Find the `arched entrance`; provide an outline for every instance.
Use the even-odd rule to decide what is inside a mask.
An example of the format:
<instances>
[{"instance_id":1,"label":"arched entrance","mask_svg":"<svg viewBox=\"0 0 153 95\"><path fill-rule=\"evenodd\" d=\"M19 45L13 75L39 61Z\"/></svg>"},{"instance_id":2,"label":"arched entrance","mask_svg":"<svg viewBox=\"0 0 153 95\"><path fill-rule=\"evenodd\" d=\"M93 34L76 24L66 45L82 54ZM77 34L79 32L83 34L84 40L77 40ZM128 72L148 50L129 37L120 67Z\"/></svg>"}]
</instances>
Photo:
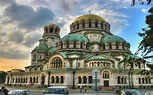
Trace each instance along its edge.
<instances>
[{"instance_id":1,"label":"arched entrance","mask_svg":"<svg viewBox=\"0 0 153 95\"><path fill-rule=\"evenodd\" d=\"M45 84L45 74L43 72L41 75L41 86L44 86Z\"/></svg>"}]
</instances>

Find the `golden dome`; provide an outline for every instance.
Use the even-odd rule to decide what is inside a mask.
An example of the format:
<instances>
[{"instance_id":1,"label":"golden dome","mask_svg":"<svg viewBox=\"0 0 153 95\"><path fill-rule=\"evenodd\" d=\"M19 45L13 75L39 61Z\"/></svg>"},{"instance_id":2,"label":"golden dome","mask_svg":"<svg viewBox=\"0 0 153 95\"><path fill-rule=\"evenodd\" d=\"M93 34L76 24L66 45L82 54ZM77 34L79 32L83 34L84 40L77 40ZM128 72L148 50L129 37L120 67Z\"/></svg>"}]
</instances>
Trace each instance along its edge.
<instances>
[{"instance_id":1,"label":"golden dome","mask_svg":"<svg viewBox=\"0 0 153 95\"><path fill-rule=\"evenodd\" d=\"M93 14L86 14L84 15L83 15L75 19L73 23L85 20L96 20L100 21L107 22L105 19L100 16Z\"/></svg>"},{"instance_id":2,"label":"golden dome","mask_svg":"<svg viewBox=\"0 0 153 95\"><path fill-rule=\"evenodd\" d=\"M54 28L58 27L59 29L58 25L51 23L52 24L48 24L47 27L49 28L54 27Z\"/></svg>"}]
</instances>

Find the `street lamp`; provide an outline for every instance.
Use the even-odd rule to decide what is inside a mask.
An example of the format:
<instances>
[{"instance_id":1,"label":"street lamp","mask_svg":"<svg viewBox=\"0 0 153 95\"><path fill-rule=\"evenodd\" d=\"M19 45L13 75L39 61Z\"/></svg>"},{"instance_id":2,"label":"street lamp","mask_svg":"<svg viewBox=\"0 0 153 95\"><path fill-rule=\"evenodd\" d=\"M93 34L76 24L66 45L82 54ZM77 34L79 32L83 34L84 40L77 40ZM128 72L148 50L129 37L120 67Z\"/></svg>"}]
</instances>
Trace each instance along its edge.
<instances>
[{"instance_id":1,"label":"street lamp","mask_svg":"<svg viewBox=\"0 0 153 95\"><path fill-rule=\"evenodd\" d=\"M72 74L73 72L73 87L71 88L75 89L75 73L77 73L73 70Z\"/></svg>"}]
</instances>

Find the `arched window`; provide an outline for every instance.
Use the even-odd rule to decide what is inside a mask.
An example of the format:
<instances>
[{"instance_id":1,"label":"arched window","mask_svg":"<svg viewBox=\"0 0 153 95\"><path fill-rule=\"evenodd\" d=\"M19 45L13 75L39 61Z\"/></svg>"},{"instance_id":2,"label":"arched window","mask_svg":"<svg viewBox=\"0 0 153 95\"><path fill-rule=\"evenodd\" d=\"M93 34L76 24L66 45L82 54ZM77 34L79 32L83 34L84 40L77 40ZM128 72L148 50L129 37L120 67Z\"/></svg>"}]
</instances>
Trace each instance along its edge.
<instances>
[{"instance_id":1,"label":"arched window","mask_svg":"<svg viewBox=\"0 0 153 95\"><path fill-rule=\"evenodd\" d=\"M69 48L69 41L67 41L66 44L66 48Z\"/></svg>"},{"instance_id":2,"label":"arched window","mask_svg":"<svg viewBox=\"0 0 153 95\"><path fill-rule=\"evenodd\" d=\"M116 49L119 49L119 43L116 43Z\"/></svg>"},{"instance_id":3,"label":"arched window","mask_svg":"<svg viewBox=\"0 0 153 95\"><path fill-rule=\"evenodd\" d=\"M83 49L83 42L80 43L80 48Z\"/></svg>"},{"instance_id":4,"label":"arched window","mask_svg":"<svg viewBox=\"0 0 153 95\"><path fill-rule=\"evenodd\" d=\"M82 28L85 28L85 22L83 20L82 24Z\"/></svg>"},{"instance_id":5,"label":"arched window","mask_svg":"<svg viewBox=\"0 0 153 95\"><path fill-rule=\"evenodd\" d=\"M73 48L76 48L76 44L77 44L75 40L73 43Z\"/></svg>"},{"instance_id":6,"label":"arched window","mask_svg":"<svg viewBox=\"0 0 153 95\"><path fill-rule=\"evenodd\" d=\"M105 44L103 44L103 50L105 50Z\"/></svg>"},{"instance_id":7,"label":"arched window","mask_svg":"<svg viewBox=\"0 0 153 95\"><path fill-rule=\"evenodd\" d=\"M112 49L112 46L110 42L109 47L109 49Z\"/></svg>"},{"instance_id":8,"label":"arched window","mask_svg":"<svg viewBox=\"0 0 153 95\"><path fill-rule=\"evenodd\" d=\"M101 29L103 29L103 23L101 21Z\"/></svg>"},{"instance_id":9,"label":"arched window","mask_svg":"<svg viewBox=\"0 0 153 95\"><path fill-rule=\"evenodd\" d=\"M56 83L59 83L59 78L60 77L56 76Z\"/></svg>"},{"instance_id":10,"label":"arched window","mask_svg":"<svg viewBox=\"0 0 153 95\"><path fill-rule=\"evenodd\" d=\"M143 81L145 81L143 77L142 80L142 84L146 83Z\"/></svg>"},{"instance_id":11,"label":"arched window","mask_svg":"<svg viewBox=\"0 0 153 95\"><path fill-rule=\"evenodd\" d=\"M141 84L141 78L138 78L138 83Z\"/></svg>"},{"instance_id":12,"label":"arched window","mask_svg":"<svg viewBox=\"0 0 153 95\"><path fill-rule=\"evenodd\" d=\"M89 27L91 27L91 21L89 21Z\"/></svg>"},{"instance_id":13,"label":"arched window","mask_svg":"<svg viewBox=\"0 0 153 95\"><path fill-rule=\"evenodd\" d=\"M78 76L78 83L82 83L81 78L81 76Z\"/></svg>"},{"instance_id":14,"label":"arched window","mask_svg":"<svg viewBox=\"0 0 153 95\"><path fill-rule=\"evenodd\" d=\"M124 51L124 43L122 43L122 48Z\"/></svg>"},{"instance_id":15,"label":"arched window","mask_svg":"<svg viewBox=\"0 0 153 95\"><path fill-rule=\"evenodd\" d=\"M64 83L64 77L62 76L59 78L61 79L60 83Z\"/></svg>"},{"instance_id":16,"label":"arched window","mask_svg":"<svg viewBox=\"0 0 153 95\"><path fill-rule=\"evenodd\" d=\"M77 23L77 29L79 29L79 23Z\"/></svg>"},{"instance_id":17,"label":"arched window","mask_svg":"<svg viewBox=\"0 0 153 95\"><path fill-rule=\"evenodd\" d=\"M99 27L98 26L97 20L95 23L95 28Z\"/></svg>"},{"instance_id":18,"label":"arched window","mask_svg":"<svg viewBox=\"0 0 153 95\"><path fill-rule=\"evenodd\" d=\"M50 31L50 33L53 32L53 28L51 26Z\"/></svg>"},{"instance_id":19,"label":"arched window","mask_svg":"<svg viewBox=\"0 0 153 95\"><path fill-rule=\"evenodd\" d=\"M54 77L53 75L51 78L51 83L54 83L55 82Z\"/></svg>"},{"instance_id":20,"label":"arched window","mask_svg":"<svg viewBox=\"0 0 153 95\"><path fill-rule=\"evenodd\" d=\"M104 71L103 74L103 78L109 78L109 72L108 71Z\"/></svg>"},{"instance_id":21,"label":"arched window","mask_svg":"<svg viewBox=\"0 0 153 95\"><path fill-rule=\"evenodd\" d=\"M120 80L120 76L118 76L117 79L117 83L120 84L121 83Z\"/></svg>"},{"instance_id":22,"label":"arched window","mask_svg":"<svg viewBox=\"0 0 153 95\"><path fill-rule=\"evenodd\" d=\"M88 76L88 83L91 84L92 82L92 76Z\"/></svg>"},{"instance_id":23,"label":"arched window","mask_svg":"<svg viewBox=\"0 0 153 95\"><path fill-rule=\"evenodd\" d=\"M83 83L87 83L87 79L86 76L83 76Z\"/></svg>"},{"instance_id":24,"label":"arched window","mask_svg":"<svg viewBox=\"0 0 153 95\"><path fill-rule=\"evenodd\" d=\"M62 50L63 46L63 42L60 42L61 48Z\"/></svg>"},{"instance_id":25,"label":"arched window","mask_svg":"<svg viewBox=\"0 0 153 95\"><path fill-rule=\"evenodd\" d=\"M56 27L55 32L58 32L58 28L57 29Z\"/></svg>"}]
</instances>

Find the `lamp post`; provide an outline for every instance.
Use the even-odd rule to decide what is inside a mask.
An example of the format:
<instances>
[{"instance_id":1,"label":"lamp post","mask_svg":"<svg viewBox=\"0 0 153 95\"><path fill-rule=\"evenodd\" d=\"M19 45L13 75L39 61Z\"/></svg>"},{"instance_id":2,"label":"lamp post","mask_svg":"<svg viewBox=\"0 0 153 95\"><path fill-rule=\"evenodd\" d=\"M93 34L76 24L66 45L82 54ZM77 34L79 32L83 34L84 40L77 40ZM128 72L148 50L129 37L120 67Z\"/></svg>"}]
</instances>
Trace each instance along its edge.
<instances>
[{"instance_id":1,"label":"lamp post","mask_svg":"<svg viewBox=\"0 0 153 95\"><path fill-rule=\"evenodd\" d=\"M73 87L71 88L75 89L75 73L77 73L73 70L72 74L73 72Z\"/></svg>"},{"instance_id":2,"label":"lamp post","mask_svg":"<svg viewBox=\"0 0 153 95\"><path fill-rule=\"evenodd\" d=\"M48 75L48 88L50 85L50 76L51 72L49 70Z\"/></svg>"}]
</instances>

